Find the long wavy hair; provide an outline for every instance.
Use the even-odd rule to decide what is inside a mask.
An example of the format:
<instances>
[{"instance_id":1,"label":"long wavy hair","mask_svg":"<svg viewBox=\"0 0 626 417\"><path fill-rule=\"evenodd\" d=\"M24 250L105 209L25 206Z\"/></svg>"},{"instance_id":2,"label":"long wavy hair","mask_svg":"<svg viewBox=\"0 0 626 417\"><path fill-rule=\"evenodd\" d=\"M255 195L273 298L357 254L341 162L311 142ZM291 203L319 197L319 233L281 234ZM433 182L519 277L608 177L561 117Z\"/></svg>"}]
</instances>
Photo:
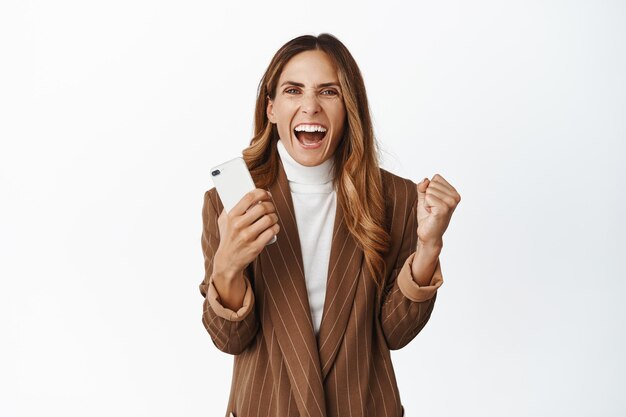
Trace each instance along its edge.
<instances>
[{"instance_id":1,"label":"long wavy hair","mask_svg":"<svg viewBox=\"0 0 626 417\"><path fill-rule=\"evenodd\" d=\"M335 64L346 110L346 119L343 136L334 154L334 183L339 203L343 210L348 229L364 253L367 268L380 289L386 273L383 257L390 245L390 237L385 228L385 205L378 159L378 147L375 139L364 82L356 62L344 44L332 35L324 33L318 36L304 35L291 40L277 51L259 83L255 111L254 134L249 147L242 152L258 188L266 188L276 181L278 173L278 153L276 147L279 136L276 126L269 121L266 112L268 100L275 99L278 81L284 67L291 58L304 51L320 50L326 53Z\"/></svg>"}]
</instances>

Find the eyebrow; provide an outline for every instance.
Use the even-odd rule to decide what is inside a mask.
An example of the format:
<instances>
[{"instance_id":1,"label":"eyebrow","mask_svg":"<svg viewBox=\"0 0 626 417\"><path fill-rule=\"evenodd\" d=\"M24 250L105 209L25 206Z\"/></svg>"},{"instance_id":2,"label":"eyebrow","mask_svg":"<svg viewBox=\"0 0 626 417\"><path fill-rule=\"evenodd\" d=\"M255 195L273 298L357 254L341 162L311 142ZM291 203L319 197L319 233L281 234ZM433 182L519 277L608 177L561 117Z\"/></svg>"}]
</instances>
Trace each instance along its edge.
<instances>
[{"instance_id":1,"label":"eyebrow","mask_svg":"<svg viewBox=\"0 0 626 417\"><path fill-rule=\"evenodd\" d=\"M336 87L340 87L338 83L336 82L325 82L327 83L322 83L315 86L316 88L320 88L333 86ZM302 83L300 83L293 81L286 81L282 83L280 87L287 85L291 85L303 88L306 86Z\"/></svg>"}]
</instances>

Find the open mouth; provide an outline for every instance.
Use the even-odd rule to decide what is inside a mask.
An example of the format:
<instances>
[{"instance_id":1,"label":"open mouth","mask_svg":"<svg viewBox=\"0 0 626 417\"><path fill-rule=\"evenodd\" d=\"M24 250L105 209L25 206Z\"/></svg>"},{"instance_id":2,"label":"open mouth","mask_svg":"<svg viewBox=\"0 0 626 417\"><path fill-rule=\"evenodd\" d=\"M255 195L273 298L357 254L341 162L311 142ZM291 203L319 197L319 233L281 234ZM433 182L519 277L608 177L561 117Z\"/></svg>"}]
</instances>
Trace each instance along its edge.
<instances>
[{"instance_id":1,"label":"open mouth","mask_svg":"<svg viewBox=\"0 0 626 417\"><path fill-rule=\"evenodd\" d=\"M294 134L299 142L306 148L316 148L320 146L325 136L326 136L327 130L324 126L317 124L300 124L294 128Z\"/></svg>"}]
</instances>

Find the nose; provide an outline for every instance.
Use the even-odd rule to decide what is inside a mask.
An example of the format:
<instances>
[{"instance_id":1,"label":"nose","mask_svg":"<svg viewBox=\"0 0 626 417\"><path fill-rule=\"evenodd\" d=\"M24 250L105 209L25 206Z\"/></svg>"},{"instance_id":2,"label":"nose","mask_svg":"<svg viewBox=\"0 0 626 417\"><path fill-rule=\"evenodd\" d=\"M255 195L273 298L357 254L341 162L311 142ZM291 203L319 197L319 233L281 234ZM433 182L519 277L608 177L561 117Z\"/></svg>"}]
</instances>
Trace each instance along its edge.
<instances>
[{"instance_id":1,"label":"nose","mask_svg":"<svg viewBox=\"0 0 626 417\"><path fill-rule=\"evenodd\" d=\"M318 113L321 109L320 103L319 103L317 95L314 93L310 93L308 94L304 94L302 100L301 108L302 112L309 115Z\"/></svg>"}]
</instances>

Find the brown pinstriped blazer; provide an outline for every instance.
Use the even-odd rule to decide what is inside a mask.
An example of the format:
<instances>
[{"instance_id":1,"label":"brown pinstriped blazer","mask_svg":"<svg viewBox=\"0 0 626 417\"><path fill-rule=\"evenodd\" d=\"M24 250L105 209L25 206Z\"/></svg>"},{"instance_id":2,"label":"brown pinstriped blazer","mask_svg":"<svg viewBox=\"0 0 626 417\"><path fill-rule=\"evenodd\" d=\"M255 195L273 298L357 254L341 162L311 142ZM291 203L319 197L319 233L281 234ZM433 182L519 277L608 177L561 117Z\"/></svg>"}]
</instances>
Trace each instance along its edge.
<instances>
[{"instance_id":1,"label":"brown pinstriped blazer","mask_svg":"<svg viewBox=\"0 0 626 417\"><path fill-rule=\"evenodd\" d=\"M401 417L403 413L389 350L402 348L416 336L428 321L434 305L437 290L443 281L439 260L429 286L420 288L411 278L410 265L417 242L416 227L417 191L414 182L381 170L387 209L387 227L391 237L391 247L385 258L387 274L382 295L378 292L373 279L365 266L363 254L345 225L342 208L337 204L324 309L319 334L314 334L303 270L300 243L288 181L281 165L277 182L269 188L277 210L281 231L275 244L267 246L246 270L246 291L243 307L236 312L223 307L211 279L214 255L220 241L217 218L223 207L214 188L204 195L202 245L205 261L205 276L199 288L203 298L203 323L218 349L235 355L232 384L226 415L238 417Z\"/></svg>"}]
</instances>

